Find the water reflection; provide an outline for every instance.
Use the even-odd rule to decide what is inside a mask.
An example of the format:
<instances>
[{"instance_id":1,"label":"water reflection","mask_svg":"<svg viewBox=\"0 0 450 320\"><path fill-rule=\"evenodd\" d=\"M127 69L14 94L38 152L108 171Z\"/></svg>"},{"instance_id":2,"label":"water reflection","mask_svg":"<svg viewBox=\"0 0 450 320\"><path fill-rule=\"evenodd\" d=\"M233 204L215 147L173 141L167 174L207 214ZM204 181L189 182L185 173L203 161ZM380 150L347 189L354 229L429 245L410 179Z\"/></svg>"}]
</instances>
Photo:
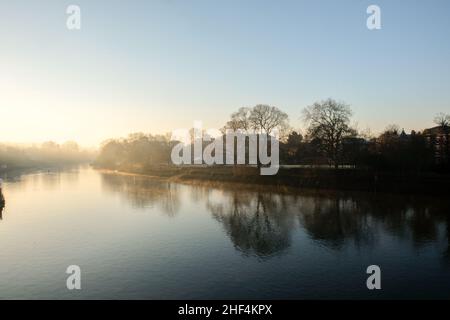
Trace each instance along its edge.
<instances>
[{"instance_id":1,"label":"water reflection","mask_svg":"<svg viewBox=\"0 0 450 320\"><path fill-rule=\"evenodd\" d=\"M57 167L39 170L17 171L6 173L1 177L8 183L8 190L43 190L49 192L60 190L67 187L75 189L79 183L80 177L80 170L82 170L86 167Z\"/></svg>"},{"instance_id":2,"label":"water reflection","mask_svg":"<svg viewBox=\"0 0 450 320\"><path fill-rule=\"evenodd\" d=\"M227 186L210 188L205 186L183 186L174 183L157 181L142 177L102 174L103 189L123 195L132 205L137 207L160 206L167 215L174 216L180 211L180 190L184 189L192 202L203 204L215 220L219 222L236 249L246 256L254 256L263 259L286 253L292 245L292 233L301 228L309 238L318 244L332 250L341 250L347 246L370 248L379 244L382 237L386 236L405 241L415 251L432 244L443 244L446 249L441 255L450 263L450 201L431 197L363 194L356 193L346 194L305 193L297 194L282 194L278 193Z\"/></svg>"},{"instance_id":3,"label":"water reflection","mask_svg":"<svg viewBox=\"0 0 450 320\"><path fill-rule=\"evenodd\" d=\"M142 208L151 207L156 205L160 206L163 212L170 216L175 216L179 210L180 204L179 195L177 185L167 182L156 181L145 177L126 175L116 175L103 173L101 176L102 186L105 191L115 193L125 197L126 200L134 207Z\"/></svg>"},{"instance_id":4,"label":"water reflection","mask_svg":"<svg viewBox=\"0 0 450 320\"><path fill-rule=\"evenodd\" d=\"M302 197L296 201L297 215L301 224L311 238L319 242L323 245L331 249L341 249L348 241L352 241L358 248L362 245L368 246L372 246L376 240L375 224L371 217L360 210L360 205L359 200L343 198L336 196L317 196L313 197Z\"/></svg>"},{"instance_id":5,"label":"water reflection","mask_svg":"<svg viewBox=\"0 0 450 320\"><path fill-rule=\"evenodd\" d=\"M224 229L236 248L246 255L255 255L262 258L269 257L283 252L291 245L291 232L294 226L294 217L290 212L288 207L287 198L282 196L262 192L253 193L237 191L226 192L226 201L221 201L215 202L214 199L208 199L206 206L216 220L223 224Z\"/></svg>"},{"instance_id":6,"label":"water reflection","mask_svg":"<svg viewBox=\"0 0 450 320\"><path fill-rule=\"evenodd\" d=\"M81 169L78 173L73 171L32 173L6 182L3 189L7 202L7 210L0 208L0 231L1 241L0 296L9 298L52 297L73 298L72 294L65 291L60 278L53 277L75 261L89 269L91 290L83 291L82 298L164 298L221 299L225 298L260 299L307 298L375 298L364 286L366 279L365 268L371 264L379 264L387 275L381 298L448 298L450 278L450 200L430 197L301 191L296 193L280 192L274 189L227 184L210 186L176 183L135 176L105 174L89 169Z\"/></svg>"}]
</instances>

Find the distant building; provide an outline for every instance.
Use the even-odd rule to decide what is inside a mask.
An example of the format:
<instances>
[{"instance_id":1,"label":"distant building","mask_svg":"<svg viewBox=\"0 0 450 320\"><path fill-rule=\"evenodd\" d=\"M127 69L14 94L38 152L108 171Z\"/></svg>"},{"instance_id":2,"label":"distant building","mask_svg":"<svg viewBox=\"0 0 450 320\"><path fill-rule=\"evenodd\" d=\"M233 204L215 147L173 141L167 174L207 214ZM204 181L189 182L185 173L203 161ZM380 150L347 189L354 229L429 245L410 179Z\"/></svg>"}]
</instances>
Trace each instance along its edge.
<instances>
[{"instance_id":1,"label":"distant building","mask_svg":"<svg viewBox=\"0 0 450 320\"><path fill-rule=\"evenodd\" d=\"M437 164L448 164L450 157L450 146L449 142L450 130L450 126L438 126L431 128L423 130L423 134L426 138L429 144L433 146L434 150L435 158Z\"/></svg>"}]
</instances>

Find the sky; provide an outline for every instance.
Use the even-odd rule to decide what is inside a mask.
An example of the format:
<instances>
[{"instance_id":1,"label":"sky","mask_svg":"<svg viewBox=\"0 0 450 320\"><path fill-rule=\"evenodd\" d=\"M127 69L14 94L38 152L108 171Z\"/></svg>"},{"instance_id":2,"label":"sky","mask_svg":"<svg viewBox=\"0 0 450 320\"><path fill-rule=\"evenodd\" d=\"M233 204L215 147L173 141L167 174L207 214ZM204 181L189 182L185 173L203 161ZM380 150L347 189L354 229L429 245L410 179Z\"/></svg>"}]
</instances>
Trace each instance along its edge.
<instances>
[{"instance_id":1,"label":"sky","mask_svg":"<svg viewBox=\"0 0 450 320\"><path fill-rule=\"evenodd\" d=\"M375 134L394 122L407 131L432 127L435 113L450 111L450 0L416 0L294 0L166 0L128 1L72 0L10 1L0 0L0 141L24 143L31 142L75 140L86 146L96 146L105 139L124 136L132 132L161 133L192 127L194 120L202 120L204 128L220 128L237 108L265 104L277 106L289 115L292 127L305 131L301 116L303 107L330 97L350 105L354 113L353 121L362 130L369 128ZM366 8L373 3L381 8L381 30L368 30ZM81 30L68 30L66 9L73 3L81 8Z\"/></svg>"}]
</instances>

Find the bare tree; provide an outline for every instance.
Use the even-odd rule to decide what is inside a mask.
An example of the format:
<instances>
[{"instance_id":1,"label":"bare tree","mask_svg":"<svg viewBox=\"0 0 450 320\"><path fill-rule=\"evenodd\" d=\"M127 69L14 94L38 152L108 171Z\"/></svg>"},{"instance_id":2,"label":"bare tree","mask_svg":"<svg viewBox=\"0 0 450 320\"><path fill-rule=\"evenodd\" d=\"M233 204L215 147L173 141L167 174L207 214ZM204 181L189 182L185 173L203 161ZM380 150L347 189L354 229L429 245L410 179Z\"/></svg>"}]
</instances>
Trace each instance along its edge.
<instances>
[{"instance_id":1,"label":"bare tree","mask_svg":"<svg viewBox=\"0 0 450 320\"><path fill-rule=\"evenodd\" d=\"M234 130L241 130L247 133L251 131L258 133L272 134L276 128L281 133L288 129L289 127L288 115L279 109L273 106L259 104L252 108L244 107L233 113L230 120L226 124L224 128Z\"/></svg>"},{"instance_id":2,"label":"bare tree","mask_svg":"<svg viewBox=\"0 0 450 320\"><path fill-rule=\"evenodd\" d=\"M439 113L435 116L434 121L434 123L443 128L450 126L450 116L449 114Z\"/></svg>"},{"instance_id":3,"label":"bare tree","mask_svg":"<svg viewBox=\"0 0 450 320\"><path fill-rule=\"evenodd\" d=\"M267 105L263 105L259 104L252 108L241 108L236 112L232 114L230 119L222 130L224 134L227 128L235 131L240 130L245 133L255 133L259 134L264 133L268 135L273 135L276 129L280 135L276 138L278 139L286 134L289 128L288 115L276 107ZM259 150L259 142L260 137L258 135L257 154L257 159L258 167L260 167Z\"/></svg>"},{"instance_id":4,"label":"bare tree","mask_svg":"<svg viewBox=\"0 0 450 320\"><path fill-rule=\"evenodd\" d=\"M275 129L278 130L278 133L284 135L289 127L288 120L288 115L276 107L272 106L259 104L252 108L250 112L249 121L252 128L255 132L260 134L264 133L268 135L272 135ZM260 139L258 135L258 158L257 156L258 167L262 166L261 165L259 157ZM279 134L277 138L275 139L280 139Z\"/></svg>"},{"instance_id":5,"label":"bare tree","mask_svg":"<svg viewBox=\"0 0 450 320\"><path fill-rule=\"evenodd\" d=\"M345 137L355 135L355 130L350 127L350 120L352 113L348 105L344 103L338 102L332 99L328 99L328 100L317 102L305 108L303 111L305 121L308 125L308 135L313 139L317 139L322 150L330 161L334 164L335 168L338 168L340 157L341 159L342 142Z\"/></svg>"},{"instance_id":6,"label":"bare tree","mask_svg":"<svg viewBox=\"0 0 450 320\"><path fill-rule=\"evenodd\" d=\"M400 126L396 124L391 124L387 126L382 134L383 135L399 135L400 133Z\"/></svg>"},{"instance_id":7,"label":"bare tree","mask_svg":"<svg viewBox=\"0 0 450 320\"><path fill-rule=\"evenodd\" d=\"M288 126L288 115L276 107L272 106L259 104L252 108L250 112L249 118L249 122L253 130L259 133L265 133L269 135L273 133L274 129L278 129L280 132L285 130Z\"/></svg>"},{"instance_id":8,"label":"bare tree","mask_svg":"<svg viewBox=\"0 0 450 320\"><path fill-rule=\"evenodd\" d=\"M251 129L249 117L250 117L251 109L249 108L243 107L238 110L239 111L232 113L230 121L228 121L225 127L227 129L231 129L235 131L238 130L244 130L242 131L247 132Z\"/></svg>"}]
</instances>

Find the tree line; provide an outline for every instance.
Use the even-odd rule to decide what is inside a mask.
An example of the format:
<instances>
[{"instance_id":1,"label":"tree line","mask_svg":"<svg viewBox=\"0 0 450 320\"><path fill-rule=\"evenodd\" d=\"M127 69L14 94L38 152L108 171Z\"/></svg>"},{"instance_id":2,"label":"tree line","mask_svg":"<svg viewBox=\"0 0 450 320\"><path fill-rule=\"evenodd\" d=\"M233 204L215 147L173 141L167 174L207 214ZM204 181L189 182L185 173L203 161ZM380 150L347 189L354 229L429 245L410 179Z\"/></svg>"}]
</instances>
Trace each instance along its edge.
<instances>
[{"instance_id":1,"label":"tree line","mask_svg":"<svg viewBox=\"0 0 450 320\"><path fill-rule=\"evenodd\" d=\"M382 170L422 171L449 170L449 149L450 115L438 114L434 120L436 126L421 132L412 130L408 135L397 125L389 125L379 136L374 136L367 132L360 132L351 122L353 113L348 104L332 99L313 103L302 110L302 116L305 126L304 132L290 128L288 115L277 107L260 104L250 108L241 108L232 114L221 130L224 135L227 130L239 131L247 134L254 133L265 133L271 135L277 130L280 143L280 163L286 165L321 166L338 168L347 167ZM144 168L162 164L171 165L170 154L177 141L171 141L170 134L158 135L135 133L125 138L108 140L102 144L96 163L99 166L109 168Z\"/></svg>"},{"instance_id":2,"label":"tree line","mask_svg":"<svg viewBox=\"0 0 450 320\"><path fill-rule=\"evenodd\" d=\"M96 156L94 152L82 149L75 141L69 141L61 144L51 141L40 144L36 144L23 146L11 144L0 144L0 172L12 169L39 167L72 164L92 161Z\"/></svg>"}]
</instances>

